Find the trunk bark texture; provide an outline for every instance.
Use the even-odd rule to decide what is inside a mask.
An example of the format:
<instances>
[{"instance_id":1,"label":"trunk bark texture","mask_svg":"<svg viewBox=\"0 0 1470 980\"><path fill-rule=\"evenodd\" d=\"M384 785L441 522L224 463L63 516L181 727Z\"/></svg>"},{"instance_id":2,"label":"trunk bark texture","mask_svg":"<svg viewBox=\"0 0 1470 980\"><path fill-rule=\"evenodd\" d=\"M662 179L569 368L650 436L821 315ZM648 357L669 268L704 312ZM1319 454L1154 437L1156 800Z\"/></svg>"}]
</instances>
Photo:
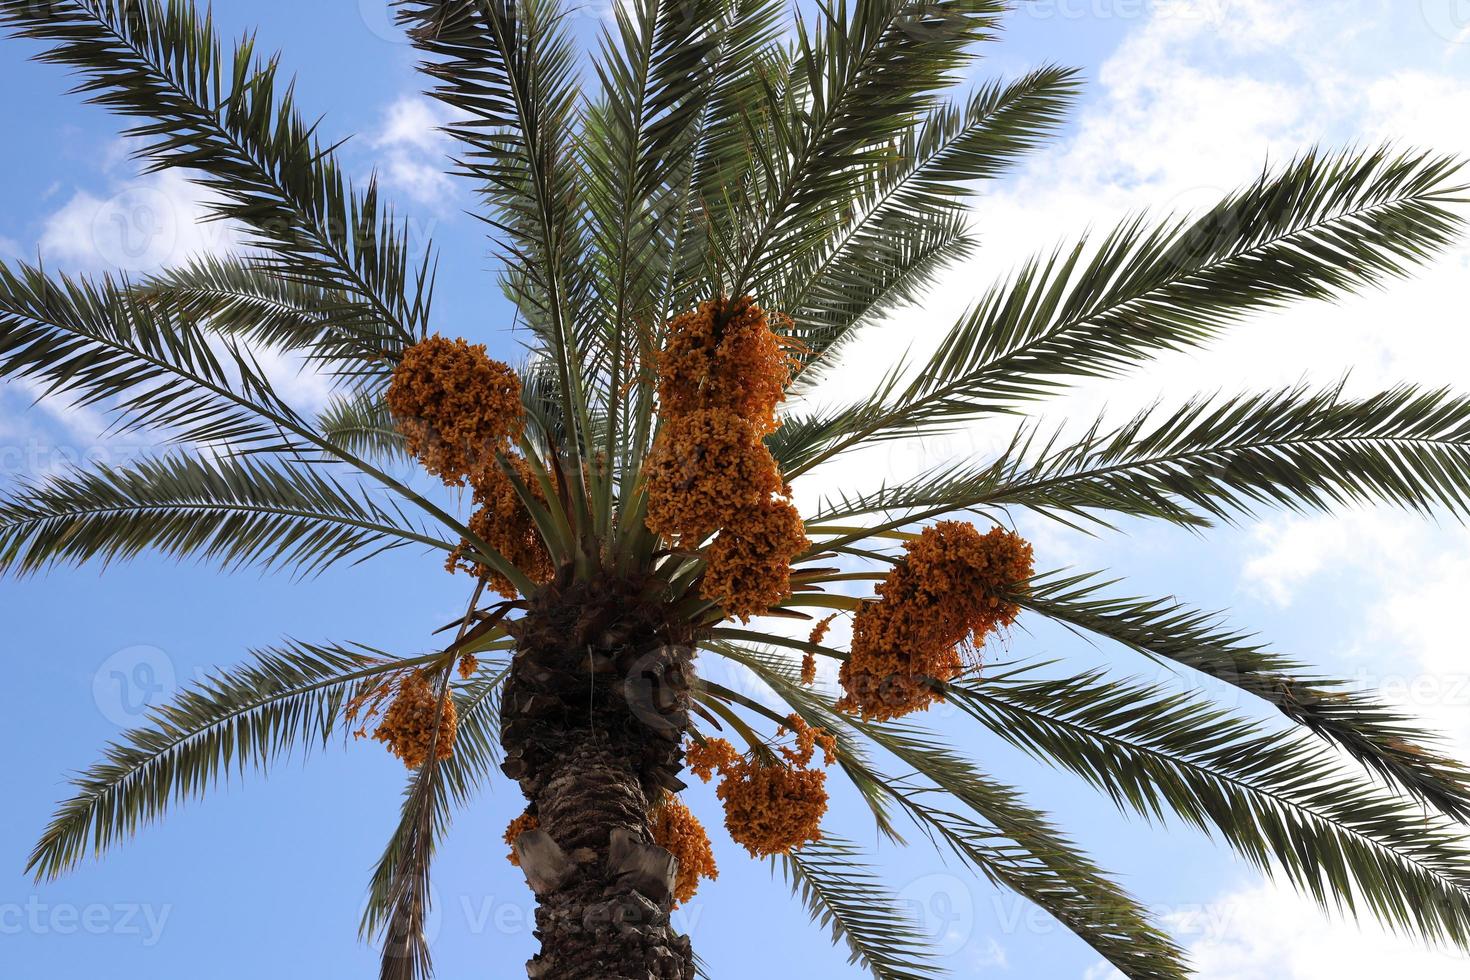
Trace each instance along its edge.
<instances>
[{"instance_id":1,"label":"trunk bark texture","mask_svg":"<svg viewBox=\"0 0 1470 980\"><path fill-rule=\"evenodd\" d=\"M694 980L690 942L669 926L675 859L651 841L650 808L660 792L681 789L682 741L688 726L689 688L692 678L690 642L639 582L602 581L553 583L516 625L517 648L501 705L505 773L518 781L540 828L522 834L514 848L539 902L535 920L542 951L527 964L533 980Z\"/></svg>"}]
</instances>

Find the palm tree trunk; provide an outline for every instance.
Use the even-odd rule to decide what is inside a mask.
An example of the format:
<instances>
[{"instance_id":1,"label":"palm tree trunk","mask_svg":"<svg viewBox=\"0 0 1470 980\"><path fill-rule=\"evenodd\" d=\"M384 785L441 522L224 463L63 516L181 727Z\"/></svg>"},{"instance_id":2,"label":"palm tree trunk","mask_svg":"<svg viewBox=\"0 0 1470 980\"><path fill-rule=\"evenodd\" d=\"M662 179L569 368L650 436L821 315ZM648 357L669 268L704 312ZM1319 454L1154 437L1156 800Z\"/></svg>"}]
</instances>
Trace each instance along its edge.
<instances>
[{"instance_id":1,"label":"palm tree trunk","mask_svg":"<svg viewBox=\"0 0 1470 980\"><path fill-rule=\"evenodd\" d=\"M652 843L650 809L658 793L681 788L682 742L687 729L692 665L690 640L641 583L605 579L574 583L563 579L547 588L514 628L517 648L502 700L503 768L521 787L539 827L521 834L514 848L538 901L535 924L542 951L528 963L528 975L539 980L694 980L693 957L688 939L675 933L668 922L676 864L672 854Z\"/></svg>"},{"instance_id":2,"label":"palm tree trunk","mask_svg":"<svg viewBox=\"0 0 1470 980\"><path fill-rule=\"evenodd\" d=\"M528 976L548 980L694 980L690 941L673 930L669 922L675 861L670 853L649 843L649 803L630 764L604 740L588 739L569 749L563 762L551 770L535 804L541 830L526 832L517 843L517 852L539 901L535 924L542 951L528 964Z\"/></svg>"}]
</instances>

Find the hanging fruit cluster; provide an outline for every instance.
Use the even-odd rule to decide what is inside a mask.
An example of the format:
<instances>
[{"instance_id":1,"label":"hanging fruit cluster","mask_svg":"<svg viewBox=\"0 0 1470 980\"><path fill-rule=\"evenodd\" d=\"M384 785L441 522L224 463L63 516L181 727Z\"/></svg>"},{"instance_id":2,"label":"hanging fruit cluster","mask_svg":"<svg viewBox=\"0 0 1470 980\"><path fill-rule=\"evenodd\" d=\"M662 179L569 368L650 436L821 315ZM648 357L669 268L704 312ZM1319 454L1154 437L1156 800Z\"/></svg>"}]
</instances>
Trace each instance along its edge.
<instances>
[{"instance_id":1,"label":"hanging fruit cluster","mask_svg":"<svg viewBox=\"0 0 1470 980\"><path fill-rule=\"evenodd\" d=\"M822 748L825 764L831 765L836 751L835 738L823 730L808 726L799 716L791 715L781 733L790 730L796 738L794 747L779 747L780 759L760 759L754 752L742 755L724 739L709 739L691 744L686 751L689 768L706 783L718 772L721 778L716 794L724 804L727 832L754 857L788 854L804 845L821 839L820 823L827 809L826 773L810 767L817 747Z\"/></svg>"},{"instance_id":2,"label":"hanging fruit cluster","mask_svg":"<svg viewBox=\"0 0 1470 980\"><path fill-rule=\"evenodd\" d=\"M814 653L809 650L804 655L801 667L800 682L803 686L811 686L816 682L817 667ZM838 614L834 613L817 622L810 632L808 639L809 644L815 646L823 643L832 623L836 619Z\"/></svg>"},{"instance_id":3,"label":"hanging fruit cluster","mask_svg":"<svg viewBox=\"0 0 1470 980\"><path fill-rule=\"evenodd\" d=\"M672 853L677 860L677 871L674 888L675 908L690 901L696 893L702 877L712 880L718 879L718 871L709 838L704 828L688 807L673 794L665 794L652 813L652 835L654 843Z\"/></svg>"},{"instance_id":4,"label":"hanging fruit cluster","mask_svg":"<svg viewBox=\"0 0 1470 980\"><path fill-rule=\"evenodd\" d=\"M359 693L345 708L348 721L364 720L355 735L367 737L367 725L381 710L382 716L371 735L374 740L384 742L391 753L403 761L408 769L418 769L428 758L431 747L437 760L444 761L452 755L457 731L457 712L453 699L446 689L442 696L437 696L432 675L428 670L411 670L395 681L391 679ZM384 701L388 707L382 712Z\"/></svg>"},{"instance_id":5,"label":"hanging fruit cluster","mask_svg":"<svg viewBox=\"0 0 1470 980\"><path fill-rule=\"evenodd\" d=\"M507 827L503 840L511 849L507 855L507 859L513 866L520 867L520 860L514 849L515 842L525 831L539 829L539 819L528 811L513 819Z\"/></svg>"},{"instance_id":6,"label":"hanging fruit cluster","mask_svg":"<svg viewBox=\"0 0 1470 980\"><path fill-rule=\"evenodd\" d=\"M503 455L518 478L536 498L544 500L529 462L512 451L525 430L520 381L512 367L488 357L485 346L433 335L410 347L395 370L385 399L411 454L449 486L471 486L475 509L468 526L473 533L537 583L549 581L555 569L531 517L497 458ZM478 573L492 590L510 599L517 591L507 576L472 560L470 543L464 542L449 558L445 567Z\"/></svg>"},{"instance_id":7,"label":"hanging fruit cluster","mask_svg":"<svg viewBox=\"0 0 1470 980\"><path fill-rule=\"evenodd\" d=\"M850 659L842 666L839 678L846 694L837 706L871 720L890 720L924 708L943 698L932 682L952 680L965 670L961 646L978 647L992 633L1013 623L1020 607L1005 597L1033 575L1032 547L1016 534L998 527L982 536L971 524L942 521L926 529L906 546L907 556L877 589L879 600L862 606L854 619Z\"/></svg>"},{"instance_id":8,"label":"hanging fruit cluster","mask_svg":"<svg viewBox=\"0 0 1470 980\"><path fill-rule=\"evenodd\" d=\"M473 533L497 551L536 583L550 582L555 570L543 540L509 476L498 466L473 479L473 497L476 507L468 526ZM466 560L467 546L463 544L449 557L448 568L458 567L484 577L490 589L506 598L515 598L517 591L509 579L499 572ZM507 460L517 479L543 507L546 501L529 463L520 456L510 455Z\"/></svg>"},{"instance_id":9,"label":"hanging fruit cluster","mask_svg":"<svg viewBox=\"0 0 1470 980\"><path fill-rule=\"evenodd\" d=\"M749 296L734 301L710 300L670 321L668 336L658 359L658 385L661 411L669 416L685 415L698 410L711 410L733 415L749 424L760 437L779 428L774 409L784 398L796 362L776 328L789 327L789 320L779 314L767 315Z\"/></svg>"},{"instance_id":10,"label":"hanging fruit cluster","mask_svg":"<svg viewBox=\"0 0 1470 980\"><path fill-rule=\"evenodd\" d=\"M748 297L733 301L712 300L672 320L658 363L661 428L647 462L648 526L658 534L690 545L719 532L707 551L702 594L742 620L766 611L790 592L790 562L808 546L804 526L763 438L777 428L776 407L782 400L796 362L766 314Z\"/></svg>"},{"instance_id":11,"label":"hanging fruit cluster","mask_svg":"<svg viewBox=\"0 0 1470 980\"><path fill-rule=\"evenodd\" d=\"M385 398L388 407L406 440L408 451L447 485L464 486L467 479L493 465L496 452L507 451L520 437L524 429L519 378L511 367L488 357L485 345L471 345L466 340L431 336L408 348L393 373Z\"/></svg>"}]
</instances>

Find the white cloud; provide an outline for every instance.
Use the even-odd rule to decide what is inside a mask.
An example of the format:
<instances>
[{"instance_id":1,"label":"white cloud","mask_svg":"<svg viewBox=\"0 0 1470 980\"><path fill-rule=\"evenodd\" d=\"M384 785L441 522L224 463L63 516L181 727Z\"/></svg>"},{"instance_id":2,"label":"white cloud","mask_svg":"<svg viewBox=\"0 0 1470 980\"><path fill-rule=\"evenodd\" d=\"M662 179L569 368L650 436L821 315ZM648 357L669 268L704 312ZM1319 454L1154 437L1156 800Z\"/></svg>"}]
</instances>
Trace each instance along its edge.
<instances>
[{"instance_id":1,"label":"white cloud","mask_svg":"<svg viewBox=\"0 0 1470 980\"><path fill-rule=\"evenodd\" d=\"M1427 556L1427 562L1386 588L1367 630L1373 649L1403 651L1404 659L1393 657L1384 662L1385 669L1368 675L1366 682L1425 722L1425 733L1438 733L1448 738L1449 752L1459 758L1470 758L1470 662L1462 606L1466 581L1470 583L1470 557L1465 557L1470 535L1457 534L1458 555L1441 550Z\"/></svg>"},{"instance_id":2,"label":"white cloud","mask_svg":"<svg viewBox=\"0 0 1470 980\"><path fill-rule=\"evenodd\" d=\"M1470 24L1466 24L1455 36L1446 47L1445 51L1445 55L1447 59L1456 55L1462 50L1465 45L1470 44Z\"/></svg>"},{"instance_id":3,"label":"white cloud","mask_svg":"<svg viewBox=\"0 0 1470 980\"><path fill-rule=\"evenodd\" d=\"M1402 554L1405 541L1425 535L1424 521L1397 512L1362 510L1333 515L1294 516L1267 520L1250 529L1252 550L1242 569L1242 582L1247 590L1270 600L1280 608L1292 606L1299 590L1329 573L1337 577L1386 564L1382 557ZM1424 546L1438 547L1432 540Z\"/></svg>"},{"instance_id":4,"label":"white cloud","mask_svg":"<svg viewBox=\"0 0 1470 980\"><path fill-rule=\"evenodd\" d=\"M443 205L455 187L444 169L449 165L450 140L440 129L452 119L447 109L434 101L422 96L402 96L388 107L381 129L373 141L374 146L388 152L383 172L385 183L397 188L421 203Z\"/></svg>"},{"instance_id":5,"label":"white cloud","mask_svg":"<svg viewBox=\"0 0 1470 980\"><path fill-rule=\"evenodd\" d=\"M41 383L30 379L19 379L9 382L15 389L34 398L39 406L65 429L71 439L81 444L97 444L104 440L109 424L104 414L91 405L69 406L45 397L46 389Z\"/></svg>"},{"instance_id":6,"label":"white cloud","mask_svg":"<svg viewBox=\"0 0 1470 980\"><path fill-rule=\"evenodd\" d=\"M970 969L975 971L1000 970L1009 970L1010 965L1008 955L1005 948L993 937L985 937L983 942L978 943L978 948L971 950L968 956Z\"/></svg>"},{"instance_id":7,"label":"white cloud","mask_svg":"<svg viewBox=\"0 0 1470 980\"><path fill-rule=\"evenodd\" d=\"M94 406L72 406L62 399L42 397L45 388L30 379L11 379L0 384L0 480L9 475L37 479L80 467L93 467L99 464L115 466L127 463L148 447L148 438L139 434L108 431L108 418Z\"/></svg>"},{"instance_id":8,"label":"white cloud","mask_svg":"<svg viewBox=\"0 0 1470 980\"><path fill-rule=\"evenodd\" d=\"M170 170L130 180L109 179L109 188L100 195L84 188L74 192L70 199L44 220L39 245L40 254L47 262L85 271L118 270L130 273L149 272L180 263L197 254L232 251L240 247L241 235L227 223L210 220L205 195L180 171Z\"/></svg>"},{"instance_id":9,"label":"white cloud","mask_svg":"<svg viewBox=\"0 0 1470 980\"><path fill-rule=\"evenodd\" d=\"M332 379L304 359L301 355L272 349L256 348L251 350L257 362L271 382L276 393L299 411L312 415L324 409L332 395Z\"/></svg>"},{"instance_id":10,"label":"white cloud","mask_svg":"<svg viewBox=\"0 0 1470 980\"><path fill-rule=\"evenodd\" d=\"M1357 639L1342 655L1345 662L1332 666L1423 721L1424 731L1450 737L1453 753L1470 759L1470 660L1460 603L1466 582L1470 582L1470 530L1439 525L1411 515L1378 508L1340 516L1297 516L1267 522L1252 531L1252 547L1242 570L1242 584L1284 607L1343 597L1347 631Z\"/></svg>"},{"instance_id":11,"label":"white cloud","mask_svg":"<svg viewBox=\"0 0 1470 980\"><path fill-rule=\"evenodd\" d=\"M444 136L438 129L448 120L439 104L425 97L417 96L403 96L388 107L382 130L375 143L380 146L404 146L416 148L427 152L443 148Z\"/></svg>"},{"instance_id":12,"label":"white cloud","mask_svg":"<svg viewBox=\"0 0 1470 980\"><path fill-rule=\"evenodd\" d=\"M115 141L99 157L103 190L79 188L42 221L37 251L47 266L88 273L110 272L136 276L179 265L198 255L242 251L247 235L238 225L211 219L207 193L190 181L186 173L175 169L138 177L126 177L129 160L126 141ZM58 424L62 435L56 451L65 461L127 458L147 440L136 434L120 437L108 433L109 421L102 407L70 407L62 401L41 399L36 406ZM285 400L302 411L315 412L327 404L331 381L310 368L297 356L257 347L251 351ZM38 386L16 383L17 391L32 397L42 394ZM0 238L0 253L22 254L19 246Z\"/></svg>"},{"instance_id":13,"label":"white cloud","mask_svg":"<svg viewBox=\"0 0 1470 980\"><path fill-rule=\"evenodd\" d=\"M1267 884L1230 893L1216 902L1209 919L1190 917L1171 922L1187 946L1198 980L1342 980L1396 976L1412 977L1416 980L1463 980L1470 968L1470 959L1420 948L1402 938L1389 934L1367 919L1357 924L1332 920L1284 885Z\"/></svg>"}]
</instances>

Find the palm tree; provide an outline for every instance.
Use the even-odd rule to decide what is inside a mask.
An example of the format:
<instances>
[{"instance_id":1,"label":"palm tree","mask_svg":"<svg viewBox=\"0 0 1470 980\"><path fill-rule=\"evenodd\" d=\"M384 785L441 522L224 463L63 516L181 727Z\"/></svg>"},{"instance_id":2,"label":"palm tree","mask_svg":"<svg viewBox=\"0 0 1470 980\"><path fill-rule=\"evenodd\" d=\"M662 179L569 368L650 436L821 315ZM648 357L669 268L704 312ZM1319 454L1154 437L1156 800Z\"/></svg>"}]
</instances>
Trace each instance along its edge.
<instances>
[{"instance_id":1,"label":"palm tree","mask_svg":"<svg viewBox=\"0 0 1470 980\"><path fill-rule=\"evenodd\" d=\"M112 411L120 425L158 434L156 458L53 475L0 496L0 567L18 574L145 551L302 573L410 545L469 570L473 595L451 641L406 657L365 646L289 643L185 690L80 776L29 858L36 878L51 879L210 787L231 766L266 768L293 747L368 726L411 767L400 823L374 872L363 930L383 939L383 978L428 976L425 917L431 857L453 814L498 768L521 785L529 808L506 835L539 901L533 978L692 978L697 964L668 914L707 871L704 831L678 800L686 767L719 783L729 833L783 869L794 891L877 978L934 977L938 966L855 846L819 831L829 771L849 779L887 839L911 826L944 852L1045 909L1130 978L1187 977L1185 957L1149 914L1026 799L913 718L935 699L1043 762L1076 773L1127 812L1177 815L1315 898L1432 941L1470 948L1470 775L1397 710L1172 599L1133 598L1099 574L1041 572L1007 516L1026 511L1097 529L1139 518L1200 530L1272 507L1325 510L1358 501L1470 515L1470 398L1406 384L1367 398L1299 389L1206 398L1069 434L1044 431L1024 413L1081 380L1130 372L1156 353L1202 345L1249 313L1346 294L1404 273L1457 238L1457 161L1393 148L1303 154L1194 218L1136 219L1031 260L984 292L925 363L897 367L874 392L827 408L806 395L871 325L973 249L966 196L1050 136L1077 94L1077 74L1057 66L957 94L950 91L1010 5L1002 0L852 0L786 30L777 0L628 0L591 59L600 88L585 96L558 0L397 0L436 97L456 111L457 171L474 183L505 264L501 280L533 342L517 372L466 344L432 335L433 250L418 252L373 183L353 185L269 58L217 40L210 19L182 0L0 0L0 22L77 71L88 99L130 117L149 169L180 168L209 192L214 214L247 230L252 248L132 280L64 278L25 264L0 267L0 373ZM1221 682L1281 711L1291 730L1138 680L1017 663L976 670L977 644L1019 616L1046 619ZM826 498L796 516L788 487L842 454L984 420L1015 427L1003 452ZM297 352L339 383L332 407L308 418L277 394L250 352L265 346ZM699 677L695 658L723 657L765 683L774 703ZM475 495L470 517L447 495L391 475L408 458ZM853 621L850 650L827 642L833 616ZM818 662L838 668L840 691L810 682Z\"/></svg>"}]
</instances>

